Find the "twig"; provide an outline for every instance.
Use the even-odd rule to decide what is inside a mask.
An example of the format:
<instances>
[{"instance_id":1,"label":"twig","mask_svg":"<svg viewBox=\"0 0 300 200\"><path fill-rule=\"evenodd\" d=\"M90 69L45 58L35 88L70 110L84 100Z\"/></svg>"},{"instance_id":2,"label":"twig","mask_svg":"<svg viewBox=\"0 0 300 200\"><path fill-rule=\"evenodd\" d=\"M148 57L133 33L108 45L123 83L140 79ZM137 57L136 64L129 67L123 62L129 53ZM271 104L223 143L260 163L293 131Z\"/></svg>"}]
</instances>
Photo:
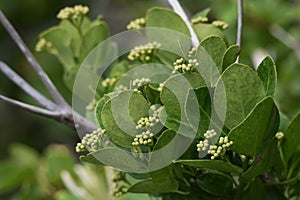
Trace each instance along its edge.
<instances>
[{"instance_id":1,"label":"twig","mask_svg":"<svg viewBox=\"0 0 300 200\"><path fill-rule=\"evenodd\" d=\"M237 40L236 42L239 47L241 47L242 41L242 35L243 19L243 0L237 0L238 6L238 13L237 30ZM238 56L236 62L239 62L240 58L240 56Z\"/></svg>"},{"instance_id":2,"label":"twig","mask_svg":"<svg viewBox=\"0 0 300 200\"><path fill-rule=\"evenodd\" d=\"M53 118L58 115L53 111L51 111L44 109L28 104L22 102L6 97L2 95L0 95L0 101L3 101L7 103L18 107L24 110L40 115Z\"/></svg>"},{"instance_id":3,"label":"twig","mask_svg":"<svg viewBox=\"0 0 300 200\"><path fill-rule=\"evenodd\" d=\"M64 99L58 91L47 75L42 68L30 51L22 39L14 28L3 13L1 9L0 10L0 21L3 26L17 45L24 55L42 81L53 98L58 105L64 106L68 105Z\"/></svg>"},{"instance_id":4,"label":"twig","mask_svg":"<svg viewBox=\"0 0 300 200\"><path fill-rule=\"evenodd\" d=\"M179 0L168 0L169 3L175 12L183 19L189 30L191 35L192 41L192 43L194 47L198 47L199 45L199 41L197 36L193 28L190 23L190 21L185 12L178 1Z\"/></svg>"},{"instance_id":5,"label":"twig","mask_svg":"<svg viewBox=\"0 0 300 200\"><path fill-rule=\"evenodd\" d=\"M289 33L280 26L278 25L272 25L269 31L270 31L271 34L280 41L293 51L297 58L300 63L300 42L298 41Z\"/></svg>"},{"instance_id":6,"label":"twig","mask_svg":"<svg viewBox=\"0 0 300 200\"><path fill-rule=\"evenodd\" d=\"M12 81L29 95L33 98L42 106L48 109L49 110L55 110L57 107L54 103L47 99L46 97L36 90L30 85L21 77L15 72L7 65L4 62L0 61L0 71L1 71Z\"/></svg>"}]
</instances>

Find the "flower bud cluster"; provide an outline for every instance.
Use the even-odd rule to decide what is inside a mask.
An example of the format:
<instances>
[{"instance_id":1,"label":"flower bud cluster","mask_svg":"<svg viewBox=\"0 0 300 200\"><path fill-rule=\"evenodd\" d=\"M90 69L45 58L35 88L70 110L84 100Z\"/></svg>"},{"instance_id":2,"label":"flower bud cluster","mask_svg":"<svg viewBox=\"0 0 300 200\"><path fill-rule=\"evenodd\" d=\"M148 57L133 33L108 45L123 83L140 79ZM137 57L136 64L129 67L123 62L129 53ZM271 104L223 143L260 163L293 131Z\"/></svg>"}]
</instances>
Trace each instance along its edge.
<instances>
[{"instance_id":1,"label":"flower bud cluster","mask_svg":"<svg viewBox=\"0 0 300 200\"><path fill-rule=\"evenodd\" d=\"M179 72L185 73L186 72L191 72L195 67L199 66L199 64L197 60L198 59L189 59L187 63L186 62L183 58L179 58L181 59L178 59L173 63L174 69L172 73L174 74L178 71Z\"/></svg>"},{"instance_id":2,"label":"flower bud cluster","mask_svg":"<svg viewBox=\"0 0 300 200\"><path fill-rule=\"evenodd\" d=\"M208 21L208 19L209 18L200 16L198 17L197 17L191 20L192 25L193 24L204 23Z\"/></svg>"},{"instance_id":3,"label":"flower bud cluster","mask_svg":"<svg viewBox=\"0 0 300 200\"><path fill-rule=\"evenodd\" d=\"M81 17L89 12L89 8L87 6L77 5L73 6L75 7L66 7L59 12L57 16L57 18L62 20L69 19L75 20Z\"/></svg>"},{"instance_id":4,"label":"flower bud cluster","mask_svg":"<svg viewBox=\"0 0 300 200\"><path fill-rule=\"evenodd\" d=\"M140 87L151 82L152 81L148 78L144 78L144 77L140 79L136 79L132 82L132 86L135 86Z\"/></svg>"},{"instance_id":5,"label":"flower bud cluster","mask_svg":"<svg viewBox=\"0 0 300 200\"><path fill-rule=\"evenodd\" d=\"M133 142L132 143L133 146L146 145L152 145L153 143L153 137L155 135L148 130L146 131L145 131L140 134L136 135Z\"/></svg>"},{"instance_id":6,"label":"flower bud cluster","mask_svg":"<svg viewBox=\"0 0 300 200\"><path fill-rule=\"evenodd\" d=\"M56 49L51 42L47 41L45 38L41 38L37 43L35 47L35 51L40 52L45 50L49 52L51 54L57 54L57 50Z\"/></svg>"},{"instance_id":7,"label":"flower bud cluster","mask_svg":"<svg viewBox=\"0 0 300 200\"><path fill-rule=\"evenodd\" d=\"M213 21L212 24L213 25L223 30L227 29L229 27L228 24L222 21L220 21L216 20L218 21Z\"/></svg>"},{"instance_id":8,"label":"flower bud cluster","mask_svg":"<svg viewBox=\"0 0 300 200\"><path fill-rule=\"evenodd\" d=\"M135 48L131 50L128 56L128 59L132 61L136 60L140 60L144 62L150 61L151 57L156 49L160 48L161 46L161 44L157 42L150 42L152 43L147 43L147 44L134 47Z\"/></svg>"},{"instance_id":9,"label":"flower bud cluster","mask_svg":"<svg viewBox=\"0 0 300 200\"><path fill-rule=\"evenodd\" d=\"M208 130L204 135L205 139L202 141L201 141L196 145L198 153L199 152L206 152L211 155L211 160L213 160L226 152L226 151L233 143L233 141L229 141L228 136L222 137L221 136L216 144L212 144L212 141L216 138L217 134L214 130Z\"/></svg>"},{"instance_id":10,"label":"flower bud cluster","mask_svg":"<svg viewBox=\"0 0 300 200\"><path fill-rule=\"evenodd\" d=\"M144 27L145 27L146 22L145 18L138 18L134 20L133 20L127 25L127 29L129 30L140 29Z\"/></svg>"},{"instance_id":11,"label":"flower bud cluster","mask_svg":"<svg viewBox=\"0 0 300 200\"><path fill-rule=\"evenodd\" d=\"M278 140L282 140L284 137L284 133L282 132L277 132L275 136Z\"/></svg>"},{"instance_id":12,"label":"flower bud cluster","mask_svg":"<svg viewBox=\"0 0 300 200\"><path fill-rule=\"evenodd\" d=\"M88 152L93 152L98 150L105 144L102 144L103 140L104 139L102 139L105 132L105 129L99 129L89 134L86 134L82 139L81 143L78 143L75 149L78 153L83 152L90 151Z\"/></svg>"},{"instance_id":13,"label":"flower bud cluster","mask_svg":"<svg viewBox=\"0 0 300 200\"><path fill-rule=\"evenodd\" d=\"M126 86L122 85L118 85L115 89L115 91L120 92L127 91L130 89Z\"/></svg>"},{"instance_id":14,"label":"flower bud cluster","mask_svg":"<svg viewBox=\"0 0 300 200\"><path fill-rule=\"evenodd\" d=\"M116 78L107 78L105 79L101 82L102 87L103 86L104 87L108 87L113 85L117 80Z\"/></svg>"},{"instance_id":15,"label":"flower bud cluster","mask_svg":"<svg viewBox=\"0 0 300 200\"><path fill-rule=\"evenodd\" d=\"M158 122L159 124L159 113L161 110L161 108L155 105L152 105L150 108L151 112L149 117L142 117L137 123L136 129L139 130L145 130L140 134L136 135L133 142L132 143L133 146L147 145L149 146L153 145L153 141L154 133L151 132L151 128L157 124Z\"/></svg>"}]
</instances>

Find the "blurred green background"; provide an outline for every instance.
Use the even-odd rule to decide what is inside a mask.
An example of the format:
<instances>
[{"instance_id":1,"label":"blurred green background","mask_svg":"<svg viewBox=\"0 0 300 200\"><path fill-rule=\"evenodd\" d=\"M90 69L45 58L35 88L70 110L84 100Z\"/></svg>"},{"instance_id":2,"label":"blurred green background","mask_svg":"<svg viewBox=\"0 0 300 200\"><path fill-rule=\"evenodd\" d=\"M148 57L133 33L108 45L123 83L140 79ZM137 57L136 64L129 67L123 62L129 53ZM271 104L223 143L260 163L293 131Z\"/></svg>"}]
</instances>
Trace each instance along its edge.
<instances>
[{"instance_id":1,"label":"blurred green background","mask_svg":"<svg viewBox=\"0 0 300 200\"><path fill-rule=\"evenodd\" d=\"M244 23L241 62L254 66L253 57L259 58L261 54L268 53L274 58L277 66L279 83L276 95L276 99L281 111L290 118L300 110L300 58L297 58L295 51L273 36L272 29L275 25L283 29L300 43L300 0L252 0L244 2ZM46 0L1 0L0 7L21 35L32 51L38 39L38 34L50 26L59 23L55 16L62 7L78 4L88 5L90 9L89 17L95 18L100 14L108 23L113 35L126 29L127 22L135 18L144 16L147 9L153 6L167 6L167 1L151 0L83 0L79 1L65 0L54 1ZM9 144L16 142L26 144L40 153L44 152L46 147L52 144L63 144L68 147L62 151L71 152L79 139L76 133L68 128L54 121L25 112L0 102L0 159L7 160L9 156ZM181 0L190 16L207 7L211 7L210 20L218 19L229 23L229 28L225 32L231 44L235 42L236 34L236 21L237 13L235 0ZM4 61L44 94L48 95L45 89L16 46L1 26L0 28L0 60ZM36 57L67 100L70 102L70 92L64 85L62 79L62 68L55 58L42 53L35 53ZM10 97L34 104L35 102L0 73L0 93ZM2 199L11 198L10 191ZM297 48L300 55L300 46L294 44L293 48ZM281 40L288 40L288 34L281 38ZM72 153L76 161L76 154Z\"/></svg>"}]
</instances>

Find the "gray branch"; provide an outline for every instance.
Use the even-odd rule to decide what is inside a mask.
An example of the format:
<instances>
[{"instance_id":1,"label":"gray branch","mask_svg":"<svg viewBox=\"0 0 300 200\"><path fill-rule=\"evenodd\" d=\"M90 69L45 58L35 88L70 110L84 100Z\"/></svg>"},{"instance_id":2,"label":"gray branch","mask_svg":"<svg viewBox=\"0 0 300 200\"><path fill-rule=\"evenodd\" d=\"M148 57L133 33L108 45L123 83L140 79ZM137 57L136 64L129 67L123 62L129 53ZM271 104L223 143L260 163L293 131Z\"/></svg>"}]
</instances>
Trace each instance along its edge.
<instances>
[{"instance_id":1,"label":"gray branch","mask_svg":"<svg viewBox=\"0 0 300 200\"><path fill-rule=\"evenodd\" d=\"M21 77L15 72L7 65L1 61L0 62L0 71L4 74L13 82L23 90L29 95L33 98L42 106L48 109L49 110L53 110L57 109L57 106L52 102L46 98L46 97L36 90L30 85Z\"/></svg>"},{"instance_id":2,"label":"gray branch","mask_svg":"<svg viewBox=\"0 0 300 200\"><path fill-rule=\"evenodd\" d=\"M3 26L17 45L24 55L42 81L53 98L57 104L62 106L66 106L67 104L63 97L61 95L56 88L35 58L30 51L20 36L0 9L0 21Z\"/></svg>"},{"instance_id":3,"label":"gray branch","mask_svg":"<svg viewBox=\"0 0 300 200\"><path fill-rule=\"evenodd\" d=\"M40 115L53 118L57 115L54 111L51 111L44 109L28 104L22 102L6 97L2 95L0 95L0 101L4 101L4 102L20 108L27 111Z\"/></svg>"},{"instance_id":4,"label":"gray branch","mask_svg":"<svg viewBox=\"0 0 300 200\"><path fill-rule=\"evenodd\" d=\"M190 21L182 7L178 1L179 0L168 0L169 3L175 12L183 19L189 30L191 35L192 41L193 46L197 48L199 45L199 41L197 36L192 26L191 25Z\"/></svg>"},{"instance_id":5,"label":"gray branch","mask_svg":"<svg viewBox=\"0 0 300 200\"><path fill-rule=\"evenodd\" d=\"M236 42L241 48L242 40L242 36L243 20L243 0L237 0L238 6L238 12L237 29L237 42ZM236 62L239 62L240 57L239 55Z\"/></svg>"}]
</instances>

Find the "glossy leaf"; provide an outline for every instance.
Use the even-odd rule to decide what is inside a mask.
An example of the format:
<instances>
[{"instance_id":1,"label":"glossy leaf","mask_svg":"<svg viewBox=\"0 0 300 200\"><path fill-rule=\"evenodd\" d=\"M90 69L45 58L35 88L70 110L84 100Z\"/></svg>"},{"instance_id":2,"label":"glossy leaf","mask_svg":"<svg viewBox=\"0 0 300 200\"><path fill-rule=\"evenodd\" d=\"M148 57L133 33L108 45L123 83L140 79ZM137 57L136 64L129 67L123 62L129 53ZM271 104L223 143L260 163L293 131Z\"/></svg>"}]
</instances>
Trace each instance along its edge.
<instances>
[{"instance_id":1,"label":"glossy leaf","mask_svg":"<svg viewBox=\"0 0 300 200\"><path fill-rule=\"evenodd\" d=\"M225 52L223 56L222 63L222 71L226 70L225 69L236 61L238 56L240 52L240 47L237 45L233 45L229 47Z\"/></svg>"},{"instance_id":2,"label":"glossy leaf","mask_svg":"<svg viewBox=\"0 0 300 200\"><path fill-rule=\"evenodd\" d=\"M229 139L233 141L233 145L232 145L231 149L238 153L246 155L254 156L258 155L263 152L264 146L268 144L270 140L275 134L278 129L279 123L279 113L277 108L272 98L271 97L267 97L257 104L253 111L247 116L245 120L241 122L238 126L231 130L229 134Z\"/></svg>"},{"instance_id":3,"label":"glossy leaf","mask_svg":"<svg viewBox=\"0 0 300 200\"><path fill-rule=\"evenodd\" d=\"M103 107L100 115L101 119L97 116L99 122L103 123L103 127L107 132L107 137L113 142L120 146L127 147L132 147L133 137L138 133L135 127L138 120L143 117L147 116L150 107L145 98L141 95L135 92L129 91L120 93L118 96L112 98L105 103Z\"/></svg>"},{"instance_id":4,"label":"glossy leaf","mask_svg":"<svg viewBox=\"0 0 300 200\"><path fill-rule=\"evenodd\" d=\"M225 124L230 130L236 126L245 119L247 115L251 112L255 105L265 97L265 93L264 88L261 81L254 71L249 67L245 65L239 64L233 64L224 71L219 81L218 81L214 96L216 110L220 116L224 115L225 113L219 113L224 111L223 107L226 107L226 116Z\"/></svg>"},{"instance_id":5,"label":"glossy leaf","mask_svg":"<svg viewBox=\"0 0 300 200\"><path fill-rule=\"evenodd\" d=\"M172 76L164 83L164 87L161 93L160 97L162 102L164 106L165 112L161 112L161 114L165 114L167 120L162 120L165 126L172 130L177 131L179 127L190 129L190 125L188 123L187 118L185 115L185 111L184 109L187 96L190 88L198 88L204 86L203 78L198 74L194 73L187 73L185 74L180 74ZM183 131L179 132L183 134Z\"/></svg>"},{"instance_id":6,"label":"glossy leaf","mask_svg":"<svg viewBox=\"0 0 300 200\"><path fill-rule=\"evenodd\" d=\"M201 41L200 45L204 48L211 57L213 61L214 61L220 72L222 71L222 62L223 56L227 48L225 43L221 37L214 36L210 36Z\"/></svg>"},{"instance_id":7,"label":"glossy leaf","mask_svg":"<svg viewBox=\"0 0 300 200\"><path fill-rule=\"evenodd\" d=\"M277 142L274 137L271 143L267 146L266 150L263 155L261 159L259 159L253 164L251 166L245 173L244 172L240 179L241 182L251 182L255 177L260 175L261 174L262 174L272 167L273 164L275 164L275 157L277 156L276 154L278 153L277 148Z\"/></svg>"},{"instance_id":8,"label":"glossy leaf","mask_svg":"<svg viewBox=\"0 0 300 200\"><path fill-rule=\"evenodd\" d=\"M298 113L293 119L290 123L287 129L284 133L284 140L283 138L282 148L285 160L287 163L291 158L292 156L300 152L300 147L299 143L300 139L300 113Z\"/></svg>"},{"instance_id":9,"label":"glossy leaf","mask_svg":"<svg viewBox=\"0 0 300 200\"><path fill-rule=\"evenodd\" d=\"M221 196L229 196L233 188L233 181L231 177L225 174L218 172L210 171L206 171L208 172L204 172L197 176L197 185L203 190L211 194Z\"/></svg>"},{"instance_id":10,"label":"glossy leaf","mask_svg":"<svg viewBox=\"0 0 300 200\"><path fill-rule=\"evenodd\" d=\"M193 167L208 169L213 170L225 172L238 174L242 173L242 169L239 167L235 165L234 165L227 161L217 160L211 160L200 159L196 160L179 160L175 162L178 163Z\"/></svg>"},{"instance_id":11,"label":"glossy leaf","mask_svg":"<svg viewBox=\"0 0 300 200\"><path fill-rule=\"evenodd\" d=\"M143 164L136 159L131 152L115 147L107 147L109 148L104 148L90 154L93 156L98 160L105 165L108 165L116 168L121 170L130 172L135 170L138 172L139 169L143 168Z\"/></svg>"},{"instance_id":12,"label":"glossy leaf","mask_svg":"<svg viewBox=\"0 0 300 200\"><path fill-rule=\"evenodd\" d=\"M146 19L146 27L154 27L170 29L176 31L180 32L188 36L190 36L189 30L188 29L185 23L180 16L173 11L169 9L156 7L151 9L147 12Z\"/></svg>"},{"instance_id":13,"label":"glossy leaf","mask_svg":"<svg viewBox=\"0 0 300 200\"><path fill-rule=\"evenodd\" d=\"M276 67L274 62L272 58L268 56L268 57L265 58L259 66L258 69L258 75L262 81L267 95L270 96L274 96L277 80L277 76Z\"/></svg>"},{"instance_id":14,"label":"glossy leaf","mask_svg":"<svg viewBox=\"0 0 300 200\"><path fill-rule=\"evenodd\" d=\"M188 120L192 127L198 134L203 136L203 135L208 129L210 125L211 119L211 112L212 114L211 107L211 98L210 93L208 88L204 87L198 89L190 90L185 104L185 112ZM196 108L197 107L200 109L196 110ZM193 106L196 105L198 106Z\"/></svg>"},{"instance_id":15,"label":"glossy leaf","mask_svg":"<svg viewBox=\"0 0 300 200\"><path fill-rule=\"evenodd\" d=\"M156 182L152 180L145 180L134 185L129 188L128 192L137 193L149 193L151 194L160 193L177 192L178 190L178 183L174 182L171 182L163 180Z\"/></svg>"},{"instance_id":16,"label":"glossy leaf","mask_svg":"<svg viewBox=\"0 0 300 200\"><path fill-rule=\"evenodd\" d=\"M200 41L204 39L209 36L214 35L218 36L222 38L225 38L225 36L223 32L218 28L215 26L211 24L199 23L195 24L193 24L193 27L195 31L197 36Z\"/></svg>"}]
</instances>

